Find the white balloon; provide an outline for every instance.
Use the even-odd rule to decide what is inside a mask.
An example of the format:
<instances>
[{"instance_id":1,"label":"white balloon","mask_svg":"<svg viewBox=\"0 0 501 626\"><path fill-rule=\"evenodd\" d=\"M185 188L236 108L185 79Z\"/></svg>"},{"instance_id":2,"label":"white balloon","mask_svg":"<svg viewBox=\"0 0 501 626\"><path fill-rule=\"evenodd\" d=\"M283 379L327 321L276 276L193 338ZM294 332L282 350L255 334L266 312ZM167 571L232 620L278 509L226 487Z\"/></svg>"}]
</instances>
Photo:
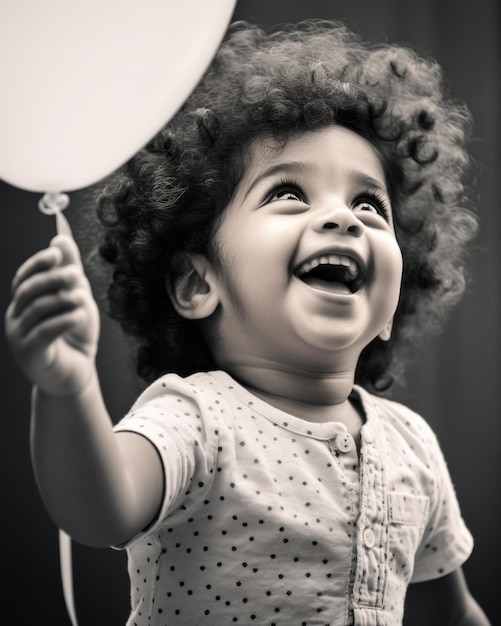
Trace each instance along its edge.
<instances>
[{"instance_id":1,"label":"white balloon","mask_svg":"<svg viewBox=\"0 0 501 626\"><path fill-rule=\"evenodd\" d=\"M199 81L213 57L231 18L236 0L1 0L0 9L0 178L13 185L29 191L41 192L79 189L99 181L125 162L151 139L175 113Z\"/></svg>"}]
</instances>

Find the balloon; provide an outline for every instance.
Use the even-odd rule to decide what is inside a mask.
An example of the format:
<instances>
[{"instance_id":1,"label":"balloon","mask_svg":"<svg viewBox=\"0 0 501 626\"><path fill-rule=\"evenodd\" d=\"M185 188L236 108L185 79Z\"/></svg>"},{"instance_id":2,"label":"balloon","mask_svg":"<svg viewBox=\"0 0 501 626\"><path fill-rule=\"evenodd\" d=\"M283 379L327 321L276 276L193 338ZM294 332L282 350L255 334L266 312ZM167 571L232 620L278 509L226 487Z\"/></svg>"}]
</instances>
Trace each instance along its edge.
<instances>
[{"instance_id":1,"label":"balloon","mask_svg":"<svg viewBox=\"0 0 501 626\"><path fill-rule=\"evenodd\" d=\"M214 55L232 15L236 0L1 0L0 12L0 177L12 185L29 191L42 192L70 191L91 185L111 173L147 143L175 113L196 86Z\"/></svg>"}]
</instances>

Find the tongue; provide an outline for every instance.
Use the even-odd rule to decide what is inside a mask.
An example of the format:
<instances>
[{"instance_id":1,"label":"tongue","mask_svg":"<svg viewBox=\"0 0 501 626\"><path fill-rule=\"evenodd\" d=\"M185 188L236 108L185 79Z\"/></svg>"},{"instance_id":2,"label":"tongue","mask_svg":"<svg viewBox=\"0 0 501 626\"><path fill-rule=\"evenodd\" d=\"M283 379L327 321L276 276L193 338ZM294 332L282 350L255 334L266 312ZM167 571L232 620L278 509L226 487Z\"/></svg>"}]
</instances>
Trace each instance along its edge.
<instances>
[{"instance_id":1,"label":"tongue","mask_svg":"<svg viewBox=\"0 0 501 626\"><path fill-rule=\"evenodd\" d=\"M309 276L304 280L310 287L321 290L336 294L349 295L352 293L348 287L344 283L336 281L331 281L323 280L317 277L313 277Z\"/></svg>"}]
</instances>

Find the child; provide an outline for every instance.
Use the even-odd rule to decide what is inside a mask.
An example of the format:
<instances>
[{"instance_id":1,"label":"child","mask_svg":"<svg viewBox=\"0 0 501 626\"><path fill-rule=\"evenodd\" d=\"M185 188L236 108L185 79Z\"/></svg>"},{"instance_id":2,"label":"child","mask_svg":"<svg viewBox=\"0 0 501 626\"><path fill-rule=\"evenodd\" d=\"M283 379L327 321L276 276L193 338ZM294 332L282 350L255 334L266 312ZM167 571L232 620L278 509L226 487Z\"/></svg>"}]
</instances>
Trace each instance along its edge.
<instances>
[{"instance_id":1,"label":"child","mask_svg":"<svg viewBox=\"0 0 501 626\"><path fill-rule=\"evenodd\" d=\"M465 247L476 231L476 218L466 209L463 182L469 163L464 146L469 117L465 108L445 98L439 66L401 47L366 45L341 24L314 21L266 34L255 25L234 24L201 84L168 126L107 185L100 199L99 215L107 233L100 254L115 268L109 292L110 313L137 342L138 371L150 385L115 429L103 404L94 361L98 342L99 316L74 243L61 235L22 266L15 278L6 323L12 350L33 384L32 457L41 494L55 523L82 544L127 548L132 608L128 624L298 624L363 625L432 624L486 625L488 621L468 591L461 568L473 548L438 444L428 425L411 410L381 396L403 372L403 360L428 331L437 329L464 290Z\"/></svg>"}]
</instances>

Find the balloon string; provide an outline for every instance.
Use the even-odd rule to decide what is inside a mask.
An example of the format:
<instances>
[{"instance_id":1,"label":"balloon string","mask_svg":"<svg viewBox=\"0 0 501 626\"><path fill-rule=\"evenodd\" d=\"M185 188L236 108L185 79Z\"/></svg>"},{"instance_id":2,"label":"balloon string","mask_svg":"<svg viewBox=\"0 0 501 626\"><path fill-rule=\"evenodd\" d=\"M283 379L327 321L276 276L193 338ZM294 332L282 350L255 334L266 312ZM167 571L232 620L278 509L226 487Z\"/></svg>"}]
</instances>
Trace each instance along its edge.
<instances>
[{"instance_id":1,"label":"balloon string","mask_svg":"<svg viewBox=\"0 0 501 626\"><path fill-rule=\"evenodd\" d=\"M64 531L60 530L59 531L60 572L62 580L63 594L67 610L72 626L78 626L75 607L73 585L72 558L72 551L71 538Z\"/></svg>"},{"instance_id":2,"label":"balloon string","mask_svg":"<svg viewBox=\"0 0 501 626\"><path fill-rule=\"evenodd\" d=\"M66 607L72 626L78 626L75 607L73 584L72 549L71 538L63 531L59 529L59 545L60 571L62 583L63 594ZM47 192L41 199L38 205L41 212L48 215L55 215L57 234L65 234L72 237L72 232L69 224L63 213L69 204L69 195L57 192Z\"/></svg>"},{"instance_id":3,"label":"balloon string","mask_svg":"<svg viewBox=\"0 0 501 626\"><path fill-rule=\"evenodd\" d=\"M41 212L48 215L55 215L57 234L65 234L71 237L73 237L70 225L63 214L63 212L69 204L70 200L68 195L60 192L46 192L40 201L38 205Z\"/></svg>"}]
</instances>

